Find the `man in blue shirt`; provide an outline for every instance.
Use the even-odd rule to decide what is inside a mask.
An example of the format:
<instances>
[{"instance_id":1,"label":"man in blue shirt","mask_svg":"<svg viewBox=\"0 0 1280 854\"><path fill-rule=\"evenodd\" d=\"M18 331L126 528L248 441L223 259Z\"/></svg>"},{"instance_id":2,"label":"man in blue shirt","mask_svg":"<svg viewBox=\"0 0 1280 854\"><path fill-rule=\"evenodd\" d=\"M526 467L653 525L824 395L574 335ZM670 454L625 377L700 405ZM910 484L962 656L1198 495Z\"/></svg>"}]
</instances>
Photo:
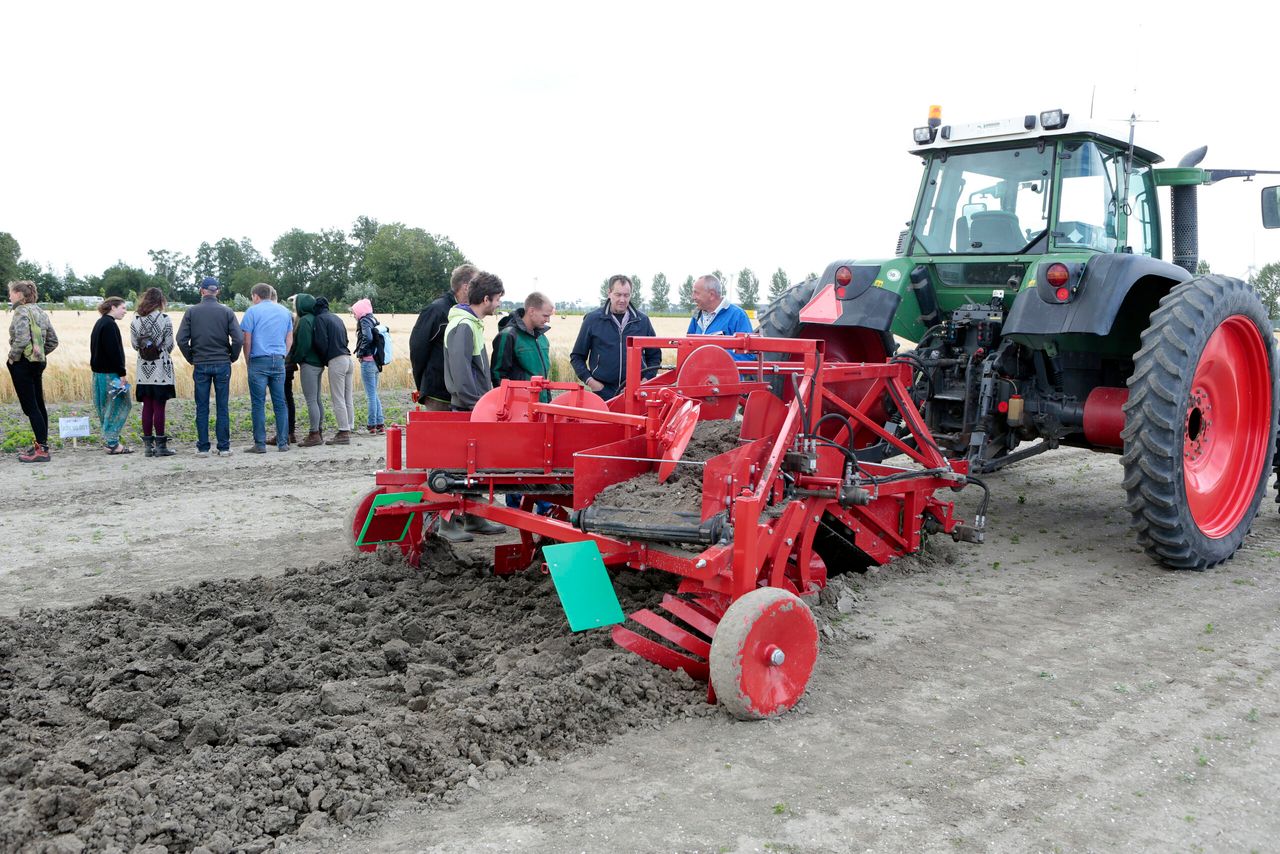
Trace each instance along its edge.
<instances>
[{"instance_id":1,"label":"man in blue shirt","mask_svg":"<svg viewBox=\"0 0 1280 854\"><path fill-rule=\"evenodd\" d=\"M285 357L293 345L293 324L292 313L276 301L276 292L270 285L260 283L253 286L251 293L252 305L244 314L240 326L244 336L244 352L248 367L248 379L251 401L254 446L248 449L249 453L261 454L266 452L266 419L265 406L266 390L270 388L275 422L278 451L289 451L287 408L284 383L285 371Z\"/></svg>"},{"instance_id":2,"label":"man in blue shirt","mask_svg":"<svg viewBox=\"0 0 1280 854\"><path fill-rule=\"evenodd\" d=\"M732 335L752 332L752 325L744 310L723 298L721 282L713 275L704 275L695 281L692 290L692 298L698 310L691 319L686 335ZM730 350L731 355L737 360L750 361L752 356Z\"/></svg>"}]
</instances>

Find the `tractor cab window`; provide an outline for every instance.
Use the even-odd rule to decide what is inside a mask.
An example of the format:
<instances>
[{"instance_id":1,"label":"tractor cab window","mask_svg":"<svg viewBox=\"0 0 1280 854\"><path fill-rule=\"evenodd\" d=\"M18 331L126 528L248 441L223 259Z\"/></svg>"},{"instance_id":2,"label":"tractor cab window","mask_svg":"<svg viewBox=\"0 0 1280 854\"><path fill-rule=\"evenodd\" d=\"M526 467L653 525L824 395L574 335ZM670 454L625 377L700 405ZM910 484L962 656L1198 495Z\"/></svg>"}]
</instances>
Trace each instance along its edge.
<instances>
[{"instance_id":1,"label":"tractor cab window","mask_svg":"<svg viewBox=\"0 0 1280 854\"><path fill-rule=\"evenodd\" d=\"M1059 153L1061 185L1059 196L1057 224L1052 233L1055 245L1059 248L1085 248L1108 252L1116 251L1117 244L1116 220L1117 216L1115 191L1103 152L1093 142L1071 141L1063 144Z\"/></svg>"},{"instance_id":2,"label":"tractor cab window","mask_svg":"<svg viewBox=\"0 0 1280 854\"><path fill-rule=\"evenodd\" d=\"M1151 181L1150 167L1135 164L1130 174L1125 208L1122 212L1127 219L1126 245L1133 254L1152 256L1157 255L1156 236L1157 222L1154 215L1156 208L1154 187ZM1119 180L1123 182L1123 160L1119 164Z\"/></svg>"},{"instance_id":3,"label":"tractor cab window","mask_svg":"<svg viewBox=\"0 0 1280 854\"><path fill-rule=\"evenodd\" d=\"M914 251L937 255L1007 255L1042 251L1034 246L1047 229L1053 152L1051 146L1040 152L1036 146L991 151L933 154L927 164L927 174L914 220L912 235Z\"/></svg>"}]
</instances>

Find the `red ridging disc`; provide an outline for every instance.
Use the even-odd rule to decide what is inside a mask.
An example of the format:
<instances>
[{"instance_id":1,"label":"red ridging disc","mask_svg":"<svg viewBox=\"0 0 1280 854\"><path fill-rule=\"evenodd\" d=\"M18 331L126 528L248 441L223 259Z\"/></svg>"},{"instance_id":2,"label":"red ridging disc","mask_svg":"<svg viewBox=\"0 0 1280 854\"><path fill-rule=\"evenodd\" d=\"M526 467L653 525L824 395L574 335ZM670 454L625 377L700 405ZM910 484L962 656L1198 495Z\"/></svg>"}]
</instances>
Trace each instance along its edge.
<instances>
[{"instance_id":1,"label":"red ridging disc","mask_svg":"<svg viewBox=\"0 0 1280 854\"><path fill-rule=\"evenodd\" d=\"M713 639L709 661L711 684L720 703L737 718L745 720L768 718L788 710L798 702L805 690L817 658L818 634L816 623L807 605L793 593L777 588L761 588L749 592L731 605L718 625Z\"/></svg>"}]
</instances>

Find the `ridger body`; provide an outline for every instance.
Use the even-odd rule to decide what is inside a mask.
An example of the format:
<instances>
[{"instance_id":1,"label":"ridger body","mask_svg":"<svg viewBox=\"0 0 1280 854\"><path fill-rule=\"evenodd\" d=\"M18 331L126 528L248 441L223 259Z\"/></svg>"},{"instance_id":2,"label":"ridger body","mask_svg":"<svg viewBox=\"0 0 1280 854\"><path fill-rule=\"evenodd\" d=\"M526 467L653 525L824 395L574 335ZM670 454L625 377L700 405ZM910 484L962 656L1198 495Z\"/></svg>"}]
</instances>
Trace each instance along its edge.
<instances>
[{"instance_id":1,"label":"ridger body","mask_svg":"<svg viewBox=\"0 0 1280 854\"><path fill-rule=\"evenodd\" d=\"M816 658L818 629L802 598L819 592L832 572L917 552L925 532L981 542L982 511L971 525L962 525L937 490L959 490L969 481L966 462L946 460L909 399L913 368L907 363L860 364L828 361L822 341L738 337L632 338L628 347L628 382L622 394L607 403L574 383L507 381L484 397L472 413L411 412L406 426L387 429L387 466L353 512L351 532L356 548L367 551L394 542L416 564L439 516L464 511L517 529L521 541L495 548L495 572L507 575L533 566L540 547L554 543L593 543L603 563L679 575L677 594L665 596L658 611L640 610L612 629L616 643L652 661L709 682L708 696L741 718L765 717L789 709L802 696ZM679 513L662 506L603 506L595 500L606 487L643 475L665 480L681 465L702 465L701 512ZM681 458L700 422L727 421L738 440L702 463ZM647 381L639 381L644 348L674 350L674 367ZM899 466L861 461L857 451L883 441L904 455ZM514 493L524 496L519 509L504 506L503 496ZM554 505L549 516L534 512L537 500ZM554 566L552 571L568 614L570 606ZM752 361L734 361L729 349L752 355ZM555 395L551 403L537 402L547 388ZM892 434L883 427L892 413L897 425Z\"/></svg>"}]
</instances>

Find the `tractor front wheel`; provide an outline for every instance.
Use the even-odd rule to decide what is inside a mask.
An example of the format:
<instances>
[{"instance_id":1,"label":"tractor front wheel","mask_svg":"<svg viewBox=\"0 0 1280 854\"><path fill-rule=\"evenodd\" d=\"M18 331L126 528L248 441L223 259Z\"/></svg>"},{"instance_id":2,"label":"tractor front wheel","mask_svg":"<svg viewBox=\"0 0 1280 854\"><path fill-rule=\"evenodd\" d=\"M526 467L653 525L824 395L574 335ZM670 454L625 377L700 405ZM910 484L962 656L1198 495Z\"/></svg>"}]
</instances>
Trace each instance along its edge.
<instances>
[{"instance_id":1,"label":"tractor front wheel","mask_svg":"<svg viewBox=\"0 0 1280 854\"><path fill-rule=\"evenodd\" d=\"M1162 300L1142 338L1126 401L1123 457L1127 505L1139 543L1149 555L1170 568L1204 570L1230 558L1244 541L1263 499L1276 437L1280 374L1271 324L1259 298L1248 284L1230 277L1208 275L1181 284Z\"/></svg>"},{"instance_id":2,"label":"tractor front wheel","mask_svg":"<svg viewBox=\"0 0 1280 854\"><path fill-rule=\"evenodd\" d=\"M762 719L782 713L796 704L804 692L816 661L818 646L818 633L816 623L807 605L796 595L783 589L770 587L753 590L730 605L715 630L709 657L710 681L719 702L735 717L744 720Z\"/></svg>"}]
</instances>

